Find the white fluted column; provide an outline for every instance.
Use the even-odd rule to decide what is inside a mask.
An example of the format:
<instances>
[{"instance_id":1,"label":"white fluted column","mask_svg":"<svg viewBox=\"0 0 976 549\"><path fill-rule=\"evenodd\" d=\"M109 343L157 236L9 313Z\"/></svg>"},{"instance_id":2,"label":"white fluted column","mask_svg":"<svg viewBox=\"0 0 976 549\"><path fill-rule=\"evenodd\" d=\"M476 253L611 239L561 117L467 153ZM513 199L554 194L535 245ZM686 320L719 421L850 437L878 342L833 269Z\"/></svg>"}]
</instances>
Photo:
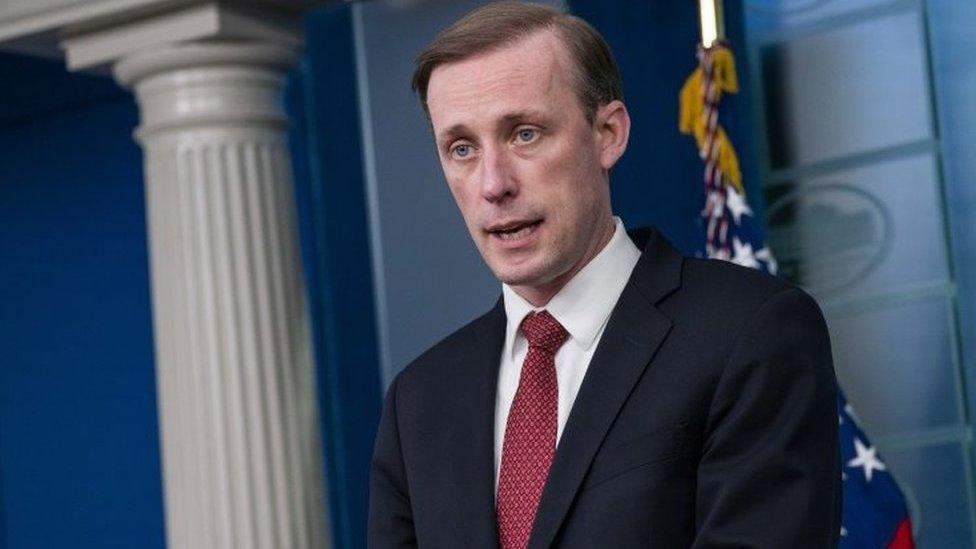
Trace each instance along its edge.
<instances>
[{"instance_id":1,"label":"white fluted column","mask_svg":"<svg viewBox=\"0 0 976 549\"><path fill-rule=\"evenodd\" d=\"M143 148L150 247L159 413L163 458L167 536L169 547L216 549L325 547L327 542L320 438L316 411L308 317L300 260L282 91L285 75L296 57L289 47L255 42L201 41L157 47L123 57L115 66L116 79L135 90L142 120L136 136Z\"/></svg>"}]
</instances>

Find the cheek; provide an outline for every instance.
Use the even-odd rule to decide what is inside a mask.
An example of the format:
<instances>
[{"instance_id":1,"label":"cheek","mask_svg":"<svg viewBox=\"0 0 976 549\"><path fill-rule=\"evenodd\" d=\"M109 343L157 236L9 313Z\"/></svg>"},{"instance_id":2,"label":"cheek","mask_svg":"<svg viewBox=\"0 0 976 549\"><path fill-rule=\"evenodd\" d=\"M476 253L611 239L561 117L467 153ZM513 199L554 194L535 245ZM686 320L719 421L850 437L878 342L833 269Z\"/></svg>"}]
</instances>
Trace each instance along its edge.
<instances>
[{"instance_id":1,"label":"cheek","mask_svg":"<svg viewBox=\"0 0 976 549\"><path fill-rule=\"evenodd\" d=\"M590 179L599 174L599 163L595 157L591 142L585 137L589 134L582 134L566 140L557 148L544 164L545 172L552 178L558 178L561 183L577 187L582 182Z\"/></svg>"},{"instance_id":2,"label":"cheek","mask_svg":"<svg viewBox=\"0 0 976 549\"><path fill-rule=\"evenodd\" d=\"M477 223L477 201L470 191L470 187L465 185L463 181L449 181L448 186L451 193L466 225L471 229Z\"/></svg>"},{"instance_id":3,"label":"cheek","mask_svg":"<svg viewBox=\"0 0 976 549\"><path fill-rule=\"evenodd\" d=\"M577 150L575 154L566 154L542 164L539 175L548 203L553 206L553 213L558 215L562 218L572 218L576 216L583 203L590 203L591 186L598 180L599 174L592 169L593 164L586 156L586 152Z\"/></svg>"},{"instance_id":4,"label":"cheek","mask_svg":"<svg viewBox=\"0 0 976 549\"><path fill-rule=\"evenodd\" d=\"M455 177L447 176L448 188L459 208L463 211L469 199L466 195L466 188L464 182L461 178Z\"/></svg>"}]
</instances>

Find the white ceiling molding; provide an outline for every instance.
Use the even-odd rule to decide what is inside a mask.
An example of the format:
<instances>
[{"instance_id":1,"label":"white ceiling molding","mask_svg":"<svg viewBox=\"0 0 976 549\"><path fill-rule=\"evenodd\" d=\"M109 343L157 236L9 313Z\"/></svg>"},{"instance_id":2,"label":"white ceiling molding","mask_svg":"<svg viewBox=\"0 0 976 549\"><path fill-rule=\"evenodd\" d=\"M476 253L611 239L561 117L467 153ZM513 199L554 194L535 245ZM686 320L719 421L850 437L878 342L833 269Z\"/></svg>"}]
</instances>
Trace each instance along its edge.
<instances>
[{"instance_id":1,"label":"white ceiling molding","mask_svg":"<svg viewBox=\"0 0 976 549\"><path fill-rule=\"evenodd\" d=\"M137 51L140 44L150 47L165 42L206 39L251 39L293 45L303 11L339 0L236 0L232 1L172 0L7 0L0 3L0 50L57 58L67 53L69 69L94 67L116 59L121 54Z\"/></svg>"}]
</instances>

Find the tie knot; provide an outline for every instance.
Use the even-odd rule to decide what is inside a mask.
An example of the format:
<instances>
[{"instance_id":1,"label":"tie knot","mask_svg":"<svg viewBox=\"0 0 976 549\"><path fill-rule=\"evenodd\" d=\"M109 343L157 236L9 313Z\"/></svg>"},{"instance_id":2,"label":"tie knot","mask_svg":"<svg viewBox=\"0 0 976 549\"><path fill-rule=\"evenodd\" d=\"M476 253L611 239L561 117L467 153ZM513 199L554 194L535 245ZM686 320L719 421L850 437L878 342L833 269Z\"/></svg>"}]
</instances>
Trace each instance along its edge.
<instances>
[{"instance_id":1,"label":"tie knot","mask_svg":"<svg viewBox=\"0 0 976 549\"><path fill-rule=\"evenodd\" d=\"M529 344L530 348L535 347L554 355L567 338L569 334L561 324L547 311L543 310L537 313L533 312L526 316L521 324L521 329Z\"/></svg>"}]
</instances>

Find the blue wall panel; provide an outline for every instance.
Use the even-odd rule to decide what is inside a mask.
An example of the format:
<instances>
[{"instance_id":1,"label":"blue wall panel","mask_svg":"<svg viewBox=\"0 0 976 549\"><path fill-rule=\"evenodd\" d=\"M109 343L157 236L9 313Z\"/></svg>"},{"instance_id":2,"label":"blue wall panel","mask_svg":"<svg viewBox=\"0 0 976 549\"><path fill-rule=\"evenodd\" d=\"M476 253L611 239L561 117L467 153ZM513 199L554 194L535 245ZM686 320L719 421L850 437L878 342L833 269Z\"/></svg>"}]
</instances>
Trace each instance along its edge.
<instances>
[{"instance_id":1,"label":"blue wall panel","mask_svg":"<svg viewBox=\"0 0 976 549\"><path fill-rule=\"evenodd\" d=\"M0 73L16 72L26 88L0 87L0 203L0 516L2 520L1 544L8 549L45 548L163 547L164 541L161 479L158 446L146 238L140 152L130 135L138 119L135 104L108 79L68 74L60 63L0 55Z\"/></svg>"}]
</instances>

